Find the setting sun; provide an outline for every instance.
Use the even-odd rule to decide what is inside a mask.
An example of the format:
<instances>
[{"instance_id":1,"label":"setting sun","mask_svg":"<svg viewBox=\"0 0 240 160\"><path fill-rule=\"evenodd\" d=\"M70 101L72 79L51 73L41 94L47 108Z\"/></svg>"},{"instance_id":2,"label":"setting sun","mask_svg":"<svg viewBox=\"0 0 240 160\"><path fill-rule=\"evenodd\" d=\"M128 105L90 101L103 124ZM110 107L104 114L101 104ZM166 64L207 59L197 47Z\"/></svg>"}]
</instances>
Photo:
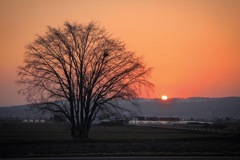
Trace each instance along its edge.
<instances>
[{"instance_id":1,"label":"setting sun","mask_svg":"<svg viewBox=\"0 0 240 160\"><path fill-rule=\"evenodd\" d=\"M163 100L167 100L169 98L165 95L164 95L160 98Z\"/></svg>"}]
</instances>

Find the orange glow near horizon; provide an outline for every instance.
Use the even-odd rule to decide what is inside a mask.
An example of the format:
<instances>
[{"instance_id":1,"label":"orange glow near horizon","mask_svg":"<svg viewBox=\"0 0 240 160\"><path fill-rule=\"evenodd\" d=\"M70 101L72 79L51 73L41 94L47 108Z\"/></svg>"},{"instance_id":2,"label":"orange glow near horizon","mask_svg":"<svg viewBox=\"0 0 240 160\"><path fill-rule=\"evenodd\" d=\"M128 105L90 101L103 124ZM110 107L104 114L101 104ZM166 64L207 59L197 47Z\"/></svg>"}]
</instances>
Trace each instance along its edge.
<instances>
[{"instance_id":1,"label":"orange glow near horizon","mask_svg":"<svg viewBox=\"0 0 240 160\"><path fill-rule=\"evenodd\" d=\"M109 33L125 42L128 49L143 57L147 66L153 68L150 80L155 86L153 93L147 94L143 93L143 97L157 98L165 92L172 97L181 97L183 98L195 96L215 97L234 96L240 96L240 29L240 1L236 0L228 0L208 1L194 0L190 1L186 0L130 0L117 1L105 0L100 1L96 0L87 1L79 0L66 1L64 0L54 1L26 0L20 1L8 0L4 0L0 2L0 15L2 21L0 27L1 35L0 40L1 44L0 51L0 106L6 105L25 104L24 98L17 95L18 88L15 84L17 66L21 64L23 60L24 46L34 40L36 34L42 35L46 30L48 25L55 27L62 26L65 21L76 22L85 24L91 21L96 21L100 25L106 28Z\"/></svg>"}]
</instances>

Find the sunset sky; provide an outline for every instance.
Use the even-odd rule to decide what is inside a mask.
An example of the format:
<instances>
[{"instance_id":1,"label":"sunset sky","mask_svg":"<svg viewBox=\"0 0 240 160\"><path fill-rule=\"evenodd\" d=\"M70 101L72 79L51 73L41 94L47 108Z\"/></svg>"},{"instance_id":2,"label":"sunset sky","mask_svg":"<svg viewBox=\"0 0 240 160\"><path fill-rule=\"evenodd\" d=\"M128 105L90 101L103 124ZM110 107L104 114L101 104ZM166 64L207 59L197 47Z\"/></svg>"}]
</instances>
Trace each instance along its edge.
<instances>
[{"instance_id":1,"label":"sunset sky","mask_svg":"<svg viewBox=\"0 0 240 160\"><path fill-rule=\"evenodd\" d=\"M125 42L129 50L135 51L137 55L143 56L148 67L153 67L152 74L150 80L155 85L153 93L150 93L150 98L159 98L165 94L170 98L175 97L183 97L181 98L196 96L213 97L240 96L240 0L115 0L75 0L0 0L0 17L1 21L0 30L0 106L7 106L21 104L26 104L24 97L17 94L18 87L15 83L17 78L16 71L17 66L22 64L23 59L24 47L36 38L36 34L44 35L47 25L57 27L62 26L65 21L76 22L86 24L91 21L94 21L107 29L113 36Z\"/></svg>"}]
</instances>

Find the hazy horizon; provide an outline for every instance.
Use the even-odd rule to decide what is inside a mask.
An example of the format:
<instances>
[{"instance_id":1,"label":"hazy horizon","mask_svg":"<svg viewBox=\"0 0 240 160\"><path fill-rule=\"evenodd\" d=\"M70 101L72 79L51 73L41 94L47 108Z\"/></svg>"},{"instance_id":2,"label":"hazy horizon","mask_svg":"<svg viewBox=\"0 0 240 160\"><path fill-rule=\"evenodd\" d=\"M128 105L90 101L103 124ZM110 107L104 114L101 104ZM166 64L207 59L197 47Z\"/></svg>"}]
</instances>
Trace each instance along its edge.
<instances>
[{"instance_id":1,"label":"hazy horizon","mask_svg":"<svg viewBox=\"0 0 240 160\"><path fill-rule=\"evenodd\" d=\"M168 100L165 102L168 102L174 99L179 99L184 100L185 98L185 100L193 98L200 98L201 100L201 98L205 99L203 98L211 99L215 99L230 98L240 98L240 96L232 96L216 97L203 97L196 96L192 97L168 97ZM24 106L31 105L31 103L27 103L27 102L22 104L8 105L0 105L0 107L11 107L20 106ZM142 99L149 100L153 100L157 99L163 102L165 101L160 98L162 97L154 97L156 98L152 97L150 98L144 97L140 97L138 98L134 98L137 99Z\"/></svg>"}]
</instances>

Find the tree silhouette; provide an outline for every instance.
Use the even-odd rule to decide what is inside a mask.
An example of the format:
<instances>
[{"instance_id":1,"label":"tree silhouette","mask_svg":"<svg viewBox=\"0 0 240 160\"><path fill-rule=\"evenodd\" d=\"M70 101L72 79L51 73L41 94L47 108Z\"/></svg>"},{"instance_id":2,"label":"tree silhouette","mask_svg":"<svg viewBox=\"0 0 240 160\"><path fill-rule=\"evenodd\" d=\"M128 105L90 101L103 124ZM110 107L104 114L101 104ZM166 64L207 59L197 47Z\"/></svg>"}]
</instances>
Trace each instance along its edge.
<instances>
[{"instance_id":1,"label":"tree silhouette","mask_svg":"<svg viewBox=\"0 0 240 160\"><path fill-rule=\"evenodd\" d=\"M36 40L28 45L26 49L23 65L18 67L18 78L17 82L21 87L19 93L26 96L26 100L41 110L49 111L64 117L71 123L71 131L73 138L82 139L88 138L89 129L92 122L99 112L114 114L127 109L117 105L116 100L122 99L126 100L130 100L137 97L142 86L151 87L152 85L147 79L151 69L146 68L141 57L137 57L135 53L127 50L124 43L112 37L105 29L100 27L93 22L85 25L75 23L65 22L63 28L57 28L49 27L44 36L37 35Z\"/></svg>"}]
</instances>

